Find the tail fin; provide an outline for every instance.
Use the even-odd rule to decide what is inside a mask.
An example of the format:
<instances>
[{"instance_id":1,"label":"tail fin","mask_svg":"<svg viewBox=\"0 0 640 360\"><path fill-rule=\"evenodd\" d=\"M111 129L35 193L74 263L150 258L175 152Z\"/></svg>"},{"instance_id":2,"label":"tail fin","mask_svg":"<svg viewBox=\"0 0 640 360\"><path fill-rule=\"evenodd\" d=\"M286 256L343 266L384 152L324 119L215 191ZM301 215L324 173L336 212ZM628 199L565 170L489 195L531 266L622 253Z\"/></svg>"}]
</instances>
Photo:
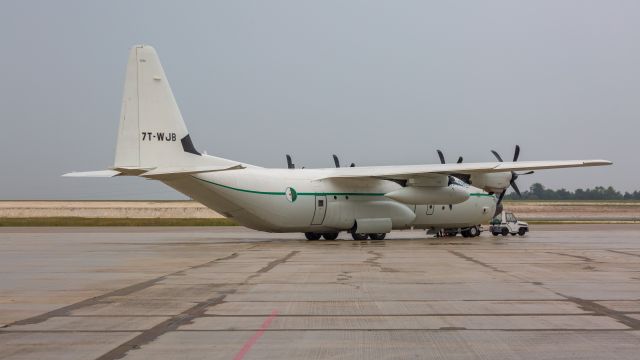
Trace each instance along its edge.
<instances>
[{"instance_id":1,"label":"tail fin","mask_svg":"<svg viewBox=\"0 0 640 360\"><path fill-rule=\"evenodd\" d=\"M224 162L225 160L211 157L203 157L194 147L156 52L153 47L146 45L137 45L131 49L128 60L115 158L114 168L124 168L145 169L172 166L196 166Z\"/></svg>"}]
</instances>

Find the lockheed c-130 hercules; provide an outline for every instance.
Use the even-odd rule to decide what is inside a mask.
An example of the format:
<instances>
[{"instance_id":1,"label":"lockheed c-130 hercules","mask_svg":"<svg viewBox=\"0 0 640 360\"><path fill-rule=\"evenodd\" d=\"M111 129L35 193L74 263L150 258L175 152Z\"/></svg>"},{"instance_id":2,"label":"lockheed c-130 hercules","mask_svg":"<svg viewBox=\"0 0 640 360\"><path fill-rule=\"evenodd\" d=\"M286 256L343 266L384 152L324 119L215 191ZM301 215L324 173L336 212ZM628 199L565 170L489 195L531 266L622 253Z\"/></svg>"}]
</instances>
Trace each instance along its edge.
<instances>
[{"instance_id":1,"label":"lockheed c-130 hercules","mask_svg":"<svg viewBox=\"0 0 640 360\"><path fill-rule=\"evenodd\" d=\"M287 168L283 169L266 168L204 154L196 150L185 125L155 50L146 44L132 47L128 60L114 166L108 170L69 173L64 176L87 177L136 176L160 181L191 198L249 228L270 232L303 232L308 239L335 239L341 231L349 231L355 239L383 239L391 230L413 228L430 229L461 228L488 222L501 207L501 201L507 188L511 186L518 191L514 182L519 174L515 171L610 165L610 160L518 161L519 146L512 162L504 162L496 152L499 162L469 163L445 163L442 154L440 164L420 165L343 167L312 169Z\"/></svg>"}]
</instances>

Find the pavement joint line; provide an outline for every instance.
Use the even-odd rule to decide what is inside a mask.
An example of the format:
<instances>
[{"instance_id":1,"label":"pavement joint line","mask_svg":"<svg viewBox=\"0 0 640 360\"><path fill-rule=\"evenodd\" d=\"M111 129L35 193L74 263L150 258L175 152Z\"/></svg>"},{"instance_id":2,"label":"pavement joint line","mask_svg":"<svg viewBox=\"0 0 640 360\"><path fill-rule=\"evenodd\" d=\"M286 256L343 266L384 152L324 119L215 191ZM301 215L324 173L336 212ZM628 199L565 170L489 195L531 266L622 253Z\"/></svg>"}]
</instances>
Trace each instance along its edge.
<instances>
[{"instance_id":1,"label":"pavement joint line","mask_svg":"<svg viewBox=\"0 0 640 360\"><path fill-rule=\"evenodd\" d=\"M208 309L219 304L223 303L226 296L236 292L239 286L246 285L249 280L261 274L269 271L278 265L285 262L292 257L296 255L300 251L291 251L285 256L272 261L255 273L249 276L235 288L224 291L220 291L221 295L209 299L198 303L190 308L144 331L138 335L95 359L98 360L116 360L125 357L129 351L138 349L147 344L151 343L161 336L168 332L175 331L181 326L192 322L197 318L203 316ZM198 267L202 267L209 263L198 265Z\"/></svg>"},{"instance_id":2,"label":"pavement joint line","mask_svg":"<svg viewBox=\"0 0 640 360\"><path fill-rule=\"evenodd\" d=\"M445 327L446 328L433 328L429 329L421 328L402 328L404 329L392 328L360 329L354 328L324 328L318 329L298 328L276 329L267 329L266 332L321 332L325 331L338 332L348 332L359 331L366 332L385 331L383 332L406 331L441 332L444 331L492 331L515 332L634 332L637 330L629 329L604 329L600 328L596 329L592 328L475 328L453 329ZM177 332L255 332L259 328L249 328L245 329L181 329L175 331Z\"/></svg>"},{"instance_id":3,"label":"pavement joint line","mask_svg":"<svg viewBox=\"0 0 640 360\"><path fill-rule=\"evenodd\" d=\"M640 330L640 320L634 318L626 315L625 313L611 309L592 300L587 300L575 297L568 296L558 293L557 294L566 298L570 301L575 303L583 309L587 311L591 311L595 313L600 315L609 317L623 324L633 330Z\"/></svg>"},{"instance_id":4,"label":"pavement joint line","mask_svg":"<svg viewBox=\"0 0 640 360\"><path fill-rule=\"evenodd\" d=\"M483 262L467 255L466 255L454 250L448 250L448 252L458 257L471 262L492 270L497 272L504 273L508 273L503 270L501 270L496 267ZM510 274L509 275L516 277L514 275Z\"/></svg>"},{"instance_id":5,"label":"pavement joint line","mask_svg":"<svg viewBox=\"0 0 640 360\"><path fill-rule=\"evenodd\" d=\"M304 314L291 314L279 315L279 317L395 317L418 316L427 317L450 316L485 316L498 317L521 316L587 316L602 315L589 312L582 312L578 313L504 313L500 314L492 313L420 313L398 314L314 314L310 315ZM70 318L144 318L167 317L176 316L176 314L161 314L157 315L70 315L64 316ZM268 313L262 314L240 314L236 315L226 314L204 314L200 317L261 317L271 315ZM640 312L620 312L626 314L640 314ZM13 330L0 329L0 332ZM122 330L125 331L143 331L141 330Z\"/></svg>"},{"instance_id":6,"label":"pavement joint line","mask_svg":"<svg viewBox=\"0 0 640 360\"><path fill-rule=\"evenodd\" d=\"M564 298L568 301L574 303L584 310L593 312L595 314L611 318L628 327L633 330L640 330L640 321L624 314L623 312L613 310L595 302L604 300L587 300L575 297L568 296L548 288L543 283L537 282L530 282L530 283L553 293ZM519 276L509 273L509 275L520 279ZM560 255L566 255L565 253Z\"/></svg>"},{"instance_id":7,"label":"pavement joint line","mask_svg":"<svg viewBox=\"0 0 640 360\"><path fill-rule=\"evenodd\" d=\"M629 255L628 256L640 257L640 254L631 253L623 251L617 250L607 250L607 251L619 254Z\"/></svg>"},{"instance_id":8,"label":"pavement joint line","mask_svg":"<svg viewBox=\"0 0 640 360\"><path fill-rule=\"evenodd\" d=\"M547 316L557 317L562 316L607 316L602 314L598 314L591 312L585 312L581 313L507 313L503 314L487 313L423 313L401 314L343 314L321 315L293 314L279 314L278 318L295 317L377 317L381 318L388 317L462 317L472 316L475 317L483 316L492 317L505 317L528 316L546 317ZM232 317L249 318L269 316L271 314L265 313L266 314L236 315L205 314L200 317L214 317L227 318Z\"/></svg>"},{"instance_id":9,"label":"pavement joint line","mask_svg":"<svg viewBox=\"0 0 640 360\"><path fill-rule=\"evenodd\" d=\"M582 260L586 262L595 262L595 260L585 256L576 255L568 254L557 252L552 252L548 251L545 253L550 254L565 256L570 257Z\"/></svg>"},{"instance_id":10,"label":"pavement joint line","mask_svg":"<svg viewBox=\"0 0 640 360\"><path fill-rule=\"evenodd\" d=\"M174 275L179 275L191 269L207 266L218 261L222 261L234 255L235 253L228 256L216 259L197 265L193 266L151 279L122 288L118 289L66 306L38 315L28 318L12 322L1 327L2 328L9 328L13 326L37 324L45 321L53 317L57 317L68 316L72 311L97 304L108 298L116 296L125 296L150 287Z\"/></svg>"},{"instance_id":11,"label":"pavement joint line","mask_svg":"<svg viewBox=\"0 0 640 360\"><path fill-rule=\"evenodd\" d=\"M355 302L360 303L373 303L396 302L449 302L453 301L470 302L571 302L566 299L550 299L546 298L542 299L497 299L437 299L417 300L413 299L385 300L368 300L364 299L360 300L294 300L296 301L288 300L240 300L228 301L224 303L294 303L351 303ZM617 301L619 300L605 299L591 300L593 301Z\"/></svg>"},{"instance_id":12,"label":"pavement joint line","mask_svg":"<svg viewBox=\"0 0 640 360\"><path fill-rule=\"evenodd\" d=\"M131 350L137 349L146 344L153 342L160 336L170 331L176 330L180 326L185 324L191 322L205 312L208 308L217 304L222 303L227 294L235 292L235 289L231 291L199 303L177 315L170 318L144 331L131 339L95 359L97 360L113 360L123 358Z\"/></svg>"},{"instance_id":13,"label":"pavement joint line","mask_svg":"<svg viewBox=\"0 0 640 360\"><path fill-rule=\"evenodd\" d=\"M272 261L264 267L258 270L257 271L254 275L259 274L265 273L269 271L278 265L287 261L294 256L300 252L301 251L295 250L297 251L292 251L282 258L278 259Z\"/></svg>"},{"instance_id":14,"label":"pavement joint line","mask_svg":"<svg viewBox=\"0 0 640 360\"><path fill-rule=\"evenodd\" d=\"M516 275L496 268L473 258L452 250L449 250L449 252L464 259L495 270L496 271L508 274L510 276L546 290L564 298L568 301L576 304L581 308L597 315L606 316L615 320L634 330L640 330L640 320L635 319L596 303L595 302L564 295L546 287L542 282L533 282ZM590 261L591 259L584 257L579 257L581 260ZM557 255L564 255L574 257L574 256L561 253Z\"/></svg>"},{"instance_id":15,"label":"pavement joint line","mask_svg":"<svg viewBox=\"0 0 640 360\"><path fill-rule=\"evenodd\" d=\"M527 329L501 328L466 328L459 330L468 331L513 331L542 332L547 331L570 332L637 332L637 330L631 329L603 329L559 328L538 329L534 328ZM343 331L347 332L358 331L372 332L381 331L419 331L430 332L451 331L451 329L443 328L434 328L430 329L422 328L407 328L401 329L395 328L387 329L383 328L369 329L339 328L311 329L288 328L286 329L268 329L267 332L306 331ZM41 334L64 333L76 334L89 333L93 334L98 333L140 333L144 330L29 330L19 331L13 330L11 331L1 331L8 334L21 334L26 333ZM178 329L172 331L176 332L253 332L258 329Z\"/></svg>"}]
</instances>

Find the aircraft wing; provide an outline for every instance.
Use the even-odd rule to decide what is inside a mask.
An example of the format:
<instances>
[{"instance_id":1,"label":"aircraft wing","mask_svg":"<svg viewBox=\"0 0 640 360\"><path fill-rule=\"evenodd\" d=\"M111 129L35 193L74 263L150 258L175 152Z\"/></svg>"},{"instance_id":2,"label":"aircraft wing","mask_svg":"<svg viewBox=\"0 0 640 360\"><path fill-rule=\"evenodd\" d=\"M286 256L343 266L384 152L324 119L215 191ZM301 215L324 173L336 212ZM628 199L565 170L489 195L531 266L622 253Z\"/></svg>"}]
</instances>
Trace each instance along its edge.
<instances>
[{"instance_id":1,"label":"aircraft wing","mask_svg":"<svg viewBox=\"0 0 640 360\"><path fill-rule=\"evenodd\" d=\"M401 180L405 180L433 174L472 174L506 172L514 171L533 170L596 166L611 165L612 162L605 160L565 160L563 161L530 161L508 162L463 163L420 165L388 166L358 167L349 167L335 168L316 180L344 178L375 178Z\"/></svg>"}]
</instances>

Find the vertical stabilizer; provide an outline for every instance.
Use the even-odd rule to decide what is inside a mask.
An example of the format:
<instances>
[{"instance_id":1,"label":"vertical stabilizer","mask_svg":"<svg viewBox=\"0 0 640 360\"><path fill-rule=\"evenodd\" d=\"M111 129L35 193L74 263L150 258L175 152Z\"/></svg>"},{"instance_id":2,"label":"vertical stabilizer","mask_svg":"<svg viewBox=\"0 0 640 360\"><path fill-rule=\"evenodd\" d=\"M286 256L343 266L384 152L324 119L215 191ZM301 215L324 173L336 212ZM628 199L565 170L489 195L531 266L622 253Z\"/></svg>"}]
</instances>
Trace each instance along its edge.
<instances>
[{"instance_id":1,"label":"vertical stabilizer","mask_svg":"<svg viewBox=\"0 0 640 360\"><path fill-rule=\"evenodd\" d=\"M137 45L131 49L127 66L120 122L115 159L115 168L140 168L145 169L170 166L196 166L224 162L228 162L222 159L201 155L194 147L156 52L153 47L146 45Z\"/></svg>"}]
</instances>

